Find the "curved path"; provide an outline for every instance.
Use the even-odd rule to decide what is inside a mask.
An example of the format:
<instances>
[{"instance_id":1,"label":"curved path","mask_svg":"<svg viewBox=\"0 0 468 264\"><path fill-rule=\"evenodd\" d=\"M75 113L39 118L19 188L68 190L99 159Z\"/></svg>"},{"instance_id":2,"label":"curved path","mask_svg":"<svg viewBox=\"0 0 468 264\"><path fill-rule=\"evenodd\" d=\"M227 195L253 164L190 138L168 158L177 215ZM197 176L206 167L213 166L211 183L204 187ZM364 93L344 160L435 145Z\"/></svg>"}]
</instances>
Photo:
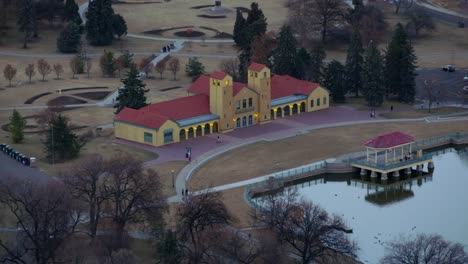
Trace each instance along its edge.
<instances>
[{"instance_id":1,"label":"curved path","mask_svg":"<svg viewBox=\"0 0 468 264\"><path fill-rule=\"evenodd\" d=\"M464 14L447 9L442 7L435 4L430 0L422 0L416 2L417 5L423 8L432 16L440 20L453 24L458 25L458 22L463 21L467 21L468 19L468 14Z\"/></svg>"}]
</instances>

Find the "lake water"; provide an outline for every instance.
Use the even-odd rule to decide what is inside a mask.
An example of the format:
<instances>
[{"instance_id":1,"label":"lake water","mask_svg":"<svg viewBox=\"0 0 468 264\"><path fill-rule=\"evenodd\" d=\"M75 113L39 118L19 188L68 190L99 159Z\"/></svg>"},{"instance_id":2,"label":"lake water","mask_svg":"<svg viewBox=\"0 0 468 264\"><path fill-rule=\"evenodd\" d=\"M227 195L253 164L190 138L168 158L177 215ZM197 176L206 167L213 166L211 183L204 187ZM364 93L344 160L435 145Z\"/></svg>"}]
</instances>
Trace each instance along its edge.
<instances>
[{"instance_id":1,"label":"lake water","mask_svg":"<svg viewBox=\"0 0 468 264\"><path fill-rule=\"evenodd\" d=\"M454 152L434 154L433 159L435 168L431 175L422 176L396 190L388 190L386 195L382 189L376 194L375 186L370 189L358 181L352 180L338 181L329 181L317 180L296 185L303 198L319 204L330 213L334 213L342 216L353 231L351 238L357 241L360 248L359 259L365 263L377 263L384 254L385 242L397 238L401 235L414 235L418 233L437 233L443 236L447 240L464 244L468 251L468 153L466 148L459 151L452 149Z\"/></svg>"}]
</instances>

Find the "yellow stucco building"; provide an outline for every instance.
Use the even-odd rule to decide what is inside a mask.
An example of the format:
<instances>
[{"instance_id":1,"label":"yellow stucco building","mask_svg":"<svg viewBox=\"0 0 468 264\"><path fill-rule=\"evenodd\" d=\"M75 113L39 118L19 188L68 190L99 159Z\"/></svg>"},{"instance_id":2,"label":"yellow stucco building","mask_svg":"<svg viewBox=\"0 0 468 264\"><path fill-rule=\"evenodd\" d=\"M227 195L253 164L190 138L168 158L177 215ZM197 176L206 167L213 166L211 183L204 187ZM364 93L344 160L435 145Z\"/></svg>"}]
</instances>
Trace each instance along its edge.
<instances>
[{"instance_id":1,"label":"yellow stucco building","mask_svg":"<svg viewBox=\"0 0 468 264\"><path fill-rule=\"evenodd\" d=\"M232 77L223 72L215 72L208 76L200 76L188 89L190 96L152 104L137 110L125 107L114 119L115 135L118 138L156 146L164 145L214 133L225 132L257 124L263 124L285 116L329 108L329 92L318 84L293 78L287 75L275 75L271 77L270 69L261 64L253 63L248 69L248 84L233 82Z\"/></svg>"}]
</instances>

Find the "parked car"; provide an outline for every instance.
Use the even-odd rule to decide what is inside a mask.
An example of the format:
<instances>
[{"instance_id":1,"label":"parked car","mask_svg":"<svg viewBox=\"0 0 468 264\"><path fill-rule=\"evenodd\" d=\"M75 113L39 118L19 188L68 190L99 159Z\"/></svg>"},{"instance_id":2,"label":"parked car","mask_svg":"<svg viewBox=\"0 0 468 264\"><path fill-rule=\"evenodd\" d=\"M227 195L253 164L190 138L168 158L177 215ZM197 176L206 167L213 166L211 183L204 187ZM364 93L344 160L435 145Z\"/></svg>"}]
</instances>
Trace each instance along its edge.
<instances>
[{"instance_id":1,"label":"parked car","mask_svg":"<svg viewBox=\"0 0 468 264\"><path fill-rule=\"evenodd\" d=\"M455 67L452 65L446 65L442 67L442 70L448 72L455 72Z\"/></svg>"},{"instance_id":2,"label":"parked car","mask_svg":"<svg viewBox=\"0 0 468 264\"><path fill-rule=\"evenodd\" d=\"M466 81L468 81L468 76L464 76L463 80Z\"/></svg>"}]
</instances>

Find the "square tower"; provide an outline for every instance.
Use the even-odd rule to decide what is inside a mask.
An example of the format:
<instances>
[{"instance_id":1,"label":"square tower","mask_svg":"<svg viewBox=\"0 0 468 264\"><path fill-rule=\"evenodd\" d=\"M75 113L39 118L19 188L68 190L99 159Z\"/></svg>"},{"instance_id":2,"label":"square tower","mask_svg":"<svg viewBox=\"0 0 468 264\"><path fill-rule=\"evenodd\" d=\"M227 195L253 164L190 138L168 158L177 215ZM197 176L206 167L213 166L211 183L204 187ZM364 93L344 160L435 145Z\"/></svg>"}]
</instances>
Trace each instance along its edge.
<instances>
[{"instance_id":1,"label":"square tower","mask_svg":"<svg viewBox=\"0 0 468 264\"><path fill-rule=\"evenodd\" d=\"M220 131L228 131L233 129L234 127L231 121L233 117L234 108L232 103L233 99L233 82L232 77L227 74L223 72L218 71L210 74L210 112L219 116L220 118L220 122L218 126Z\"/></svg>"},{"instance_id":2,"label":"square tower","mask_svg":"<svg viewBox=\"0 0 468 264\"><path fill-rule=\"evenodd\" d=\"M271 76L270 69L265 66L266 65L256 63L252 63L248 69L248 87L253 89L258 92L259 96L258 97L259 102L258 103L259 107L258 112L258 119L260 124L271 121L271 113L270 115L271 107Z\"/></svg>"}]
</instances>

